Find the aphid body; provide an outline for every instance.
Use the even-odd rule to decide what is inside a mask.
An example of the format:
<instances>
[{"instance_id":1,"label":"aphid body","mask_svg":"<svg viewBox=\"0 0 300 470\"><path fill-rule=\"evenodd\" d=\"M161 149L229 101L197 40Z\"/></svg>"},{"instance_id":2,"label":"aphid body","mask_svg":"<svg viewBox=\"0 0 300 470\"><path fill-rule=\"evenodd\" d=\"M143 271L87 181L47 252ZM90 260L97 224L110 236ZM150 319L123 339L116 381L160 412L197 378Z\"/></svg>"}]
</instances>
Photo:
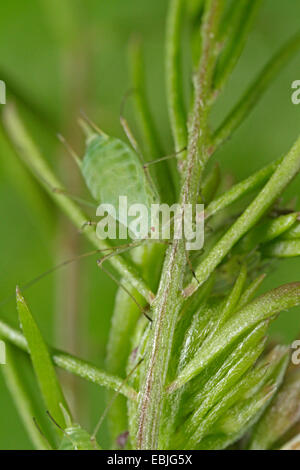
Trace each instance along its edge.
<instances>
[{"instance_id":1,"label":"aphid body","mask_svg":"<svg viewBox=\"0 0 300 470\"><path fill-rule=\"evenodd\" d=\"M102 450L98 444L90 435L87 431L77 424L72 424L72 425L64 429L64 436L60 445L59 450Z\"/></svg>"},{"instance_id":2,"label":"aphid body","mask_svg":"<svg viewBox=\"0 0 300 470\"><path fill-rule=\"evenodd\" d=\"M141 204L150 210L151 204L159 202L156 190L153 182L150 176L143 167L141 160L139 156L134 149L119 139L108 136L103 133L101 135L93 133L87 140L87 146L85 155L81 163L81 170L87 186L95 200L101 204L110 204L116 211L112 216L116 215L116 219L120 222L122 222L119 212L119 197L124 195L127 199L127 208L135 204Z\"/></svg>"}]
</instances>

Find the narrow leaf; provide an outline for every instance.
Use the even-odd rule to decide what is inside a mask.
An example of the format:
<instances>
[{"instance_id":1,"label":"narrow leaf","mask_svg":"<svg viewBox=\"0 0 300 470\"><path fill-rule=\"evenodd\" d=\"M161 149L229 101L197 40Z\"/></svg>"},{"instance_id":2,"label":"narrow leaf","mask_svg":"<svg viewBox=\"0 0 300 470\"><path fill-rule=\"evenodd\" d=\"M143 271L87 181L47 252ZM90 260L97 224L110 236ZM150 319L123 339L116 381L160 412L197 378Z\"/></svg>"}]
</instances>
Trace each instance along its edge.
<instances>
[{"instance_id":1,"label":"narrow leaf","mask_svg":"<svg viewBox=\"0 0 300 470\"><path fill-rule=\"evenodd\" d=\"M50 354L55 365L92 383L112 389L116 391L118 390L122 394L133 401L137 399L137 395L136 391L126 384L122 383L124 382L120 377L112 375L85 361L64 352L52 349ZM0 320L0 335L5 339L24 351L29 352L28 346L25 338L19 331L13 328L7 323Z\"/></svg>"},{"instance_id":2,"label":"narrow leaf","mask_svg":"<svg viewBox=\"0 0 300 470\"><path fill-rule=\"evenodd\" d=\"M184 16L184 6L185 2L182 0L171 0L170 3L167 24L166 53L166 77L168 106L172 131L175 143L176 151L182 150L187 144L186 114L184 102L181 65L181 38L182 24ZM184 158L183 154L180 158Z\"/></svg>"},{"instance_id":3,"label":"narrow leaf","mask_svg":"<svg viewBox=\"0 0 300 470\"><path fill-rule=\"evenodd\" d=\"M214 144L215 150L221 146L233 133L250 113L253 108L259 100L272 81L300 48L300 35L299 33L287 42L275 56L270 61L265 67L254 82L249 88L230 114L216 131L214 135Z\"/></svg>"},{"instance_id":4,"label":"narrow leaf","mask_svg":"<svg viewBox=\"0 0 300 470\"><path fill-rule=\"evenodd\" d=\"M298 217L298 213L293 213L278 217L273 220L268 220L258 225L248 232L238 245L237 249L240 249L244 252L251 252L254 248L260 244L266 243L271 241L281 235L294 225Z\"/></svg>"},{"instance_id":5,"label":"narrow leaf","mask_svg":"<svg viewBox=\"0 0 300 470\"><path fill-rule=\"evenodd\" d=\"M228 321L221 330L218 330L213 338L201 348L194 358L184 369L173 383L168 388L169 392L172 392L193 378L209 364L224 350L234 343L240 337L260 322L272 317L283 310L300 305L300 283L293 283L282 286L263 295L244 307L232 317Z\"/></svg>"},{"instance_id":6,"label":"narrow leaf","mask_svg":"<svg viewBox=\"0 0 300 470\"><path fill-rule=\"evenodd\" d=\"M277 168L280 163L281 163L282 159L280 159L274 162L273 162L252 175L248 178L235 185L223 194L211 202L208 206L205 211L205 215L206 219L207 219L225 209L232 204L256 189L264 185L268 180Z\"/></svg>"},{"instance_id":7,"label":"narrow leaf","mask_svg":"<svg viewBox=\"0 0 300 470\"><path fill-rule=\"evenodd\" d=\"M266 411L254 430L250 445L250 449L258 450L269 449L273 447L288 430L292 428L300 418L300 370L294 369L295 370L289 371L279 392L271 406Z\"/></svg>"},{"instance_id":8,"label":"narrow leaf","mask_svg":"<svg viewBox=\"0 0 300 470\"><path fill-rule=\"evenodd\" d=\"M205 179L204 179L201 192L201 197L203 200L204 204L208 204L211 202L215 195L219 187L220 181L221 180L220 167L218 163L216 163Z\"/></svg>"},{"instance_id":9,"label":"narrow leaf","mask_svg":"<svg viewBox=\"0 0 300 470\"><path fill-rule=\"evenodd\" d=\"M262 274L257 277L247 288L244 292L241 297L238 305L238 309L240 309L249 303L253 298L259 288L264 280L266 276L266 274Z\"/></svg>"},{"instance_id":10,"label":"narrow leaf","mask_svg":"<svg viewBox=\"0 0 300 470\"><path fill-rule=\"evenodd\" d=\"M20 354L14 345L6 344L6 364L1 369L7 386L11 393L12 398L14 401L23 423L26 430L35 448L39 450L45 450L50 448L46 441L42 436L34 421L35 413L35 407L30 392L27 388L22 376L18 354Z\"/></svg>"},{"instance_id":11,"label":"narrow leaf","mask_svg":"<svg viewBox=\"0 0 300 470\"><path fill-rule=\"evenodd\" d=\"M191 295L210 275L240 239L244 235L258 222L290 182L300 170L300 136L296 142L272 176L268 182L254 200L237 220L211 250L195 271L197 280L193 280L190 286L185 289L186 296Z\"/></svg>"},{"instance_id":12,"label":"narrow leaf","mask_svg":"<svg viewBox=\"0 0 300 470\"><path fill-rule=\"evenodd\" d=\"M282 258L287 258L300 256L300 239L296 240L277 241L271 244L266 246L263 250L263 255L267 257Z\"/></svg>"},{"instance_id":13,"label":"narrow leaf","mask_svg":"<svg viewBox=\"0 0 300 470\"><path fill-rule=\"evenodd\" d=\"M217 65L215 80L215 92L219 94L235 66L243 50L258 10L261 4L262 0L240 0L237 2L233 2L231 9L224 21L227 25L227 29L223 34L220 41L225 42L225 49L223 50Z\"/></svg>"},{"instance_id":14,"label":"narrow leaf","mask_svg":"<svg viewBox=\"0 0 300 470\"><path fill-rule=\"evenodd\" d=\"M57 378L53 363L48 350L37 325L30 312L27 305L18 288L17 289L17 307L21 326L27 341L33 365L40 388L46 405L48 410L59 425L63 428L66 426L65 420L60 405L61 403L67 411L68 408Z\"/></svg>"}]
</instances>

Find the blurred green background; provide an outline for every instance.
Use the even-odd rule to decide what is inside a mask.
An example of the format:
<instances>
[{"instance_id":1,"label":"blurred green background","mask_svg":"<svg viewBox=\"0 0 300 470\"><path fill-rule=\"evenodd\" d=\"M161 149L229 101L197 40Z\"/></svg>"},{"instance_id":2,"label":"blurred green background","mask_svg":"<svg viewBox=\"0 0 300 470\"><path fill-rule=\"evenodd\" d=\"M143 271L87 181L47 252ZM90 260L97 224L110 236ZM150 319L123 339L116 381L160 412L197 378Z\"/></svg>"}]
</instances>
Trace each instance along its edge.
<instances>
[{"instance_id":1,"label":"blurred green background","mask_svg":"<svg viewBox=\"0 0 300 470\"><path fill-rule=\"evenodd\" d=\"M6 81L8 86L14 88L35 108L35 112L26 114L27 122L44 155L59 174L71 193L84 195L85 191L77 170L56 138L56 132L62 133L79 152L82 148L82 136L76 122L81 109L87 112L107 133L122 136L119 120L121 99L130 86L127 62L127 44L133 32L140 34L144 43L148 79L147 86L154 116L167 152L173 150L167 115L164 81L164 34L167 0L29 0L11 0L0 4L0 78ZM0 212L1 216L0 301L13 292L17 283L22 285L59 262L89 249L82 238L57 211L20 163L1 130L0 135ZM77 354L103 367L115 287L99 270L93 258L81 262L43 280L27 291L25 295L45 337L51 344ZM287 151L299 133L300 107L291 103L291 83L300 77L300 53L281 74L255 110L232 139L216 157L220 162L222 169L229 171L237 180L244 177ZM214 122L219 122L258 71L283 42L299 29L300 5L299 0L265 0L243 55L214 113ZM104 391L64 374L63 379L72 406L80 423L91 431L104 409ZM0 373L0 449L28 449L32 448ZM271 333L287 343L296 337L300 329L300 309L280 315ZM264 289L294 280L300 280L300 260L281 262L264 284ZM0 307L2 317L17 325L15 305L13 301ZM286 197L299 193L299 177L289 188ZM101 429L99 441L105 447L107 441L105 424ZM130 101L127 105L130 118Z\"/></svg>"}]
</instances>

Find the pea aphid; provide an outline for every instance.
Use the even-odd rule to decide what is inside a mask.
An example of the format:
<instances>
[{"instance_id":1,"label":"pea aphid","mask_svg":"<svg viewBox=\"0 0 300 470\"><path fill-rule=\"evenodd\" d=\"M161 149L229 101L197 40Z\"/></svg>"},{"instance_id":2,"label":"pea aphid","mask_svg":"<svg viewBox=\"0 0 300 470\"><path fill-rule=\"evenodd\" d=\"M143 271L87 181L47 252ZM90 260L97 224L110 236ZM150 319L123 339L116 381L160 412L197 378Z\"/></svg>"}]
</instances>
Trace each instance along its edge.
<instances>
[{"instance_id":1,"label":"pea aphid","mask_svg":"<svg viewBox=\"0 0 300 470\"><path fill-rule=\"evenodd\" d=\"M60 429L63 434L62 440L57 450L101 450L101 448L94 438L84 429L77 423L73 423L69 414L61 404L61 406L67 425L64 429L57 423L49 412L47 412L50 419L56 427Z\"/></svg>"},{"instance_id":2,"label":"pea aphid","mask_svg":"<svg viewBox=\"0 0 300 470\"><path fill-rule=\"evenodd\" d=\"M119 208L120 196L126 198L126 203L127 207L131 207L137 204L142 205L150 210L152 204L159 203L159 196L154 182L148 170L143 163L138 151L118 138L109 136L100 130L95 130L85 123L83 125L87 135L86 146L86 150L82 160L76 158L87 186L94 199L106 208L108 213L120 223L124 224L122 213L122 208ZM111 214L110 207L115 208Z\"/></svg>"}]
</instances>

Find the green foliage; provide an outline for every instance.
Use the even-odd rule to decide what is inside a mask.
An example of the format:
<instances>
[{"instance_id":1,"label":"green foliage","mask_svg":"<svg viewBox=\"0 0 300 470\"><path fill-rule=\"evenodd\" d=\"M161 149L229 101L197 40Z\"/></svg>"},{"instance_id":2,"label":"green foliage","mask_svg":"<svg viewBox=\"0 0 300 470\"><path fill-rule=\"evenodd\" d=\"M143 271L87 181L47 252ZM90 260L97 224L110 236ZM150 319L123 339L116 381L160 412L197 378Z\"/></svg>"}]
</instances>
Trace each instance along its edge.
<instances>
[{"instance_id":1,"label":"green foliage","mask_svg":"<svg viewBox=\"0 0 300 470\"><path fill-rule=\"evenodd\" d=\"M21 327L27 342L36 376L46 405L48 410L61 427L64 428L66 423L61 408L62 404L67 409L67 405L57 378L53 363L48 350L37 325L30 312L26 303L18 288L17 291L17 306Z\"/></svg>"}]
</instances>

